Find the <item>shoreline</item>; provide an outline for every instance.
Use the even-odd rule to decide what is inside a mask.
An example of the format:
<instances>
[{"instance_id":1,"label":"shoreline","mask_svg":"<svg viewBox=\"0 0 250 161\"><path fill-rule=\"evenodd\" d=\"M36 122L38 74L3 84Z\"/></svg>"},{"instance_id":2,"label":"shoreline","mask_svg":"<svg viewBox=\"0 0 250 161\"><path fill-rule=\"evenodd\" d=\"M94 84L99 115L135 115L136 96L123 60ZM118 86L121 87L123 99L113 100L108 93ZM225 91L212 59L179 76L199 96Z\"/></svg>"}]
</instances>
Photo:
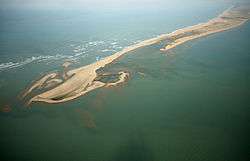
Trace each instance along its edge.
<instances>
[{"instance_id":1,"label":"shoreline","mask_svg":"<svg viewBox=\"0 0 250 161\"><path fill-rule=\"evenodd\" d=\"M132 45L127 47L122 50L93 63L76 69L70 70L65 72L66 78L57 86L33 97L28 101L28 105L34 102L60 103L72 100L81 96L93 90L110 85L115 86L120 84L126 80L125 77L129 76L127 72L122 71L118 72L122 74L122 75L118 81L111 84L101 82L94 79L98 76L97 70L104 67L109 64L113 62L122 56L131 51L133 51L139 48L152 45L160 42L164 40L171 40L172 42L159 50L163 51L167 51L181 44L194 39L206 36L212 34L228 30L239 26L245 23L250 17L249 8L241 7L232 7L226 10L221 14L205 23L201 23L196 25L176 30L170 33L160 35L154 38L148 39ZM42 87L45 82L49 81L54 78L50 78L41 81L37 80L38 83L30 87L27 91L32 92L33 89L38 86ZM247 13L244 12L247 11Z\"/></svg>"},{"instance_id":2,"label":"shoreline","mask_svg":"<svg viewBox=\"0 0 250 161\"><path fill-rule=\"evenodd\" d=\"M173 37L180 36L178 35L194 32L202 32L198 34L199 35L195 34L190 36L184 36L180 38L175 39L171 44L167 44L164 48L160 49L162 51L166 51L171 49L188 41L199 38L203 37L220 32L226 31L236 27L240 26L249 20L250 16L250 15L249 11L247 14L237 13L229 13L232 12L238 12L236 9L235 11L233 6L232 6L221 14L215 18L212 19L207 22L198 24L193 26L190 26L185 28L179 29L169 34L169 40ZM213 28L216 24L218 28L213 29Z\"/></svg>"}]
</instances>

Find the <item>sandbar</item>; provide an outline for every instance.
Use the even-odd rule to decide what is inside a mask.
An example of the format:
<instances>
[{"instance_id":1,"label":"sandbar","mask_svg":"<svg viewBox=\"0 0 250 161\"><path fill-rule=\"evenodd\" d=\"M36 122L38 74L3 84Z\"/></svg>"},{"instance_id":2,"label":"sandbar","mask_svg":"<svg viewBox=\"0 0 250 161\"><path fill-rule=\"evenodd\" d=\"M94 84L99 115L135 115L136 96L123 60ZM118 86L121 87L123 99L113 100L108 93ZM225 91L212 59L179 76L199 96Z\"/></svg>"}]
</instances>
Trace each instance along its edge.
<instances>
[{"instance_id":1,"label":"sandbar","mask_svg":"<svg viewBox=\"0 0 250 161\"><path fill-rule=\"evenodd\" d=\"M79 97L91 91L99 88L104 87L114 86L120 84L125 81L129 74L123 71L120 71L120 76L117 82L110 83L106 83L96 80L97 76L98 78L97 70L106 66L125 54L136 49L158 43L164 40L168 40L170 42L163 48L159 50L166 51L175 47L185 42L214 33L220 32L234 28L241 25L247 21L250 17L249 7L243 6L234 6L225 11L217 17L212 19L205 23L201 23L196 25L177 30L171 33L163 34L151 39L145 40L127 47L122 50L100 60L88 65L67 71L65 70L63 82L56 80L56 82L60 83L59 85L39 94L32 97L28 102L28 104L35 102L58 103L69 101ZM55 77L53 73L47 75L33 85L25 92L24 97L33 91L32 90L44 84L51 79ZM63 68L67 69L70 64L69 63L65 63Z\"/></svg>"},{"instance_id":2,"label":"sandbar","mask_svg":"<svg viewBox=\"0 0 250 161\"><path fill-rule=\"evenodd\" d=\"M169 34L167 39L171 41L163 48L159 50L163 51L166 51L175 47L181 44L194 39L206 36L212 34L228 30L239 26L246 22L250 17L249 8L249 6L233 6L228 9L221 14L217 17L212 19L205 23L201 23L196 25L180 29L173 32Z\"/></svg>"}]
</instances>

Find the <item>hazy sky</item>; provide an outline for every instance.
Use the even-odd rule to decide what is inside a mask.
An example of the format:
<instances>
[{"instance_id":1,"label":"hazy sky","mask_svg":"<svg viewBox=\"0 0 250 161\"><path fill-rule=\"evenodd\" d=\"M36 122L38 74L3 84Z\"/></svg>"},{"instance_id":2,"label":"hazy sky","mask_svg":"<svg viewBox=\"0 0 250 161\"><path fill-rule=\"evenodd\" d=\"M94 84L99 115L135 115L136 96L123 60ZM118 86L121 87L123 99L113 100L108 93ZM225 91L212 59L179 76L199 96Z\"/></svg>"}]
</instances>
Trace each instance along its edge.
<instances>
[{"instance_id":1,"label":"hazy sky","mask_svg":"<svg viewBox=\"0 0 250 161\"><path fill-rule=\"evenodd\" d=\"M137 6L164 5L180 5L180 4L184 5L188 5L194 3L208 2L223 1L227 2L232 1L238 1L236 0L0 0L0 6L5 7L9 6L14 7L21 7L25 6L26 7L48 7L52 8L57 7L61 8L74 7L91 7L95 6L102 7L112 7L133 6Z\"/></svg>"},{"instance_id":2,"label":"hazy sky","mask_svg":"<svg viewBox=\"0 0 250 161\"><path fill-rule=\"evenodd\" d=\"M27 5L46 6L64 6L71 5L69 6L76 5L84 6L97 5L106 5L104 6L111 5L115 5L119 6L133 4L140 5L138 4L144 5L153 4L166 3L167 1L171 2L170 0L1 0L2 4L5 5Z\"/></svg>"}]
</instances>

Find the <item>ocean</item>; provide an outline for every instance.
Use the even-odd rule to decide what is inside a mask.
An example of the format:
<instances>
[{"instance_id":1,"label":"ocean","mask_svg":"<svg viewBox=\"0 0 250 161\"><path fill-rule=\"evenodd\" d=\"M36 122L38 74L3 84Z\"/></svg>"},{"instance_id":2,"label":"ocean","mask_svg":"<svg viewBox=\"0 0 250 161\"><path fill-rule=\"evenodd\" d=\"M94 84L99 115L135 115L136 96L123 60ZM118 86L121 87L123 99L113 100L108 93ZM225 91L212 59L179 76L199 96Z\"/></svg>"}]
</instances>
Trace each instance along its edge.
<instances>
[{"instance_id":1,"label":"ocean","mask_svg":"<svg viewBox=\"0 0 250 161\"><path fill-rule=\"evenodd\" d=\"M247 160L249 144L250 100L250 48L249 44L250 30L250 22L234 29L194 40L179 46L169 52L162 52L158 49L163 48L164 42L138 49L128 53L118 60L106 67L106 71L116 71L125 70L130 73L129 81L119 87L98 89L74 100L68 102L57 104L34 103L28 108L19 97L21 92L33 81L45 74L52 71L62 71L62 63L67 60L74 62L71 68L83 66L114 53L132 44L184 27L203 22L215 17L231 5L215 2L203 2L192 7L184 6L176 9L169 6L163 7L111 9L65 9L61 10L11 9L1 9L0 46L0 108L8 106L9 110L0 112L0 125L1 129L0 138L1 157L5 160L45 160L124 161L216 161L242 161ZM95 128L86 128L85 118L87 114L94 123Z\"/></svg>"}]
</instances>

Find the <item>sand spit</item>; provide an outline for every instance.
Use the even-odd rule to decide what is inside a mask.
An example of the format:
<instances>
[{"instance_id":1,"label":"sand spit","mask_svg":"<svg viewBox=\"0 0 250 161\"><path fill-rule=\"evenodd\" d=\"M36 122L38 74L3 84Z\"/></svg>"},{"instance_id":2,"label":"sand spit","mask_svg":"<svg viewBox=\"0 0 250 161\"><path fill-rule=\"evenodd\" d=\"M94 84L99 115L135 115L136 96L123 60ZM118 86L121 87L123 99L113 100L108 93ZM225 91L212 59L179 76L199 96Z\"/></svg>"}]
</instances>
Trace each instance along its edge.
<instances>
[{"instance_id":1,"label":"sand spit","mask_svg":"<svg viewBox=\"0 0 250 161\"><path fill-rule=\"evenodd\" d=\"M201 23L196 25L181 29L177 30L173 32L168 35L168 39L170 40L170 43L165 46L166 47L159 50L164 51L166 51L175 47L181 44L194 39L206 36L212 34L228 30L239 26L246 22L250 17L250 12L249 14L250 7L248 6L239 6L237 7L232 7L229 9L225 11L220 15L217 17L212 19L205 23Z\"/></svg>"},{"instance_id":2,"label":"sand spit","mask_svg":"<svg viewBox=\"0 0 250 161\"><path fill-rule=\"evenodd\" d=\"M107 87L111 87L116 86L121 84L127 80L129 76L129 73L125 72L121 71L123 72L119 72L120 76L119 75L119 80L117 82L113 83L109 83L105 86Z\"/></svg>"},{"instance_id":3,"label":"sand spit","mask_svg":"<svg viewBox=\"0 0 250 161\"><path fill-rule=\"evenodd\" d=\"M31 103L36 101L39 102L55 103L59 103L67 101L74 99L91 91L98 88L103 87L107 87L116 86L126 81L130 73L121 71L121 72L117 73L120 74L119 79L115 82L110 83L106 83L99 81L95 81L96 77L98 77L96 70L100 68L100 67L104 67L104 62L96 62L96 63L83 67L79 69L71 70L66 74L72 76L66 80L62 80L57 78L54 77L56 77L55 73L48 74L46 75L40 80L36 82L26 91L29 91L25 93L24 97L28 94L32 92L32 90L38 87L36 86L43 87L42 89L53 87L58 84L60 84L59 85L30 99L27 104L29 105ZM103 74L106 75L113 75L111 74Z\"/></svg>"},{"instance_id":4,"label":"sand spit","mask_svg":"<svg viewBox=\"0 0 250 161\"><path fill-rule=\"evenodd\" d=\"M50 88L59 84L63 82L63 80L61 79L53 78L55 79L48 80L44 86L44 89Z\"/></svg>"},{"instance_id":5,"label":"sand spit","mask_svg":"<svg viewBox=\"0 0 250 161\"><path fill-rule=\"evenodd\" d=\"M49 79L54 78L57 76L57 73L51 73L49 74L48 74L44 76L39 80L37 81L23 93L21 97L23 98L25 97L34 90L38 88L41 88L44 83Z\"/></svg>"},{"instance_id":6,"label":"sand spit","mask_svg":"<svg viewBox=\"0 0 250 161\"><path fill-rule=\"evenodd\" d=\"M123 55L129 52L142 47L151 45L160 42L164 40L170 40L171 43L161 50L166 51L175 47L183 43L196 38L208 35L214 33L224 31L238 26L242 24L247 21L250 17L249 11L249 7L243 6L239 6L237 7L233 7L227 10L217 17L207 22L174 31L174 32L167 34L163 34L154 38L142 41L136 44L129 46L118 52L110 56L104 58L98 61L88 65L75 69L69 71L65 71L69 65L69 63L63 64L65 72L64 77L65 78L62 83L55 87L35 96L29 100L28 104L36 102L59 103L72 100L85 94L95 89L107 86L112 86L117 85L125 81L128 76L128 73L120 71L120 75L121 74L118 81L113 83L104 83L100 81L94 80L98 77L97 70L106 66L106 65L111 63ZM27 91L24 95L24 97L28 94L35 88L43 84L50 78L55 75L47 75L32 86Z\"/></svg>"}]
</instances>

